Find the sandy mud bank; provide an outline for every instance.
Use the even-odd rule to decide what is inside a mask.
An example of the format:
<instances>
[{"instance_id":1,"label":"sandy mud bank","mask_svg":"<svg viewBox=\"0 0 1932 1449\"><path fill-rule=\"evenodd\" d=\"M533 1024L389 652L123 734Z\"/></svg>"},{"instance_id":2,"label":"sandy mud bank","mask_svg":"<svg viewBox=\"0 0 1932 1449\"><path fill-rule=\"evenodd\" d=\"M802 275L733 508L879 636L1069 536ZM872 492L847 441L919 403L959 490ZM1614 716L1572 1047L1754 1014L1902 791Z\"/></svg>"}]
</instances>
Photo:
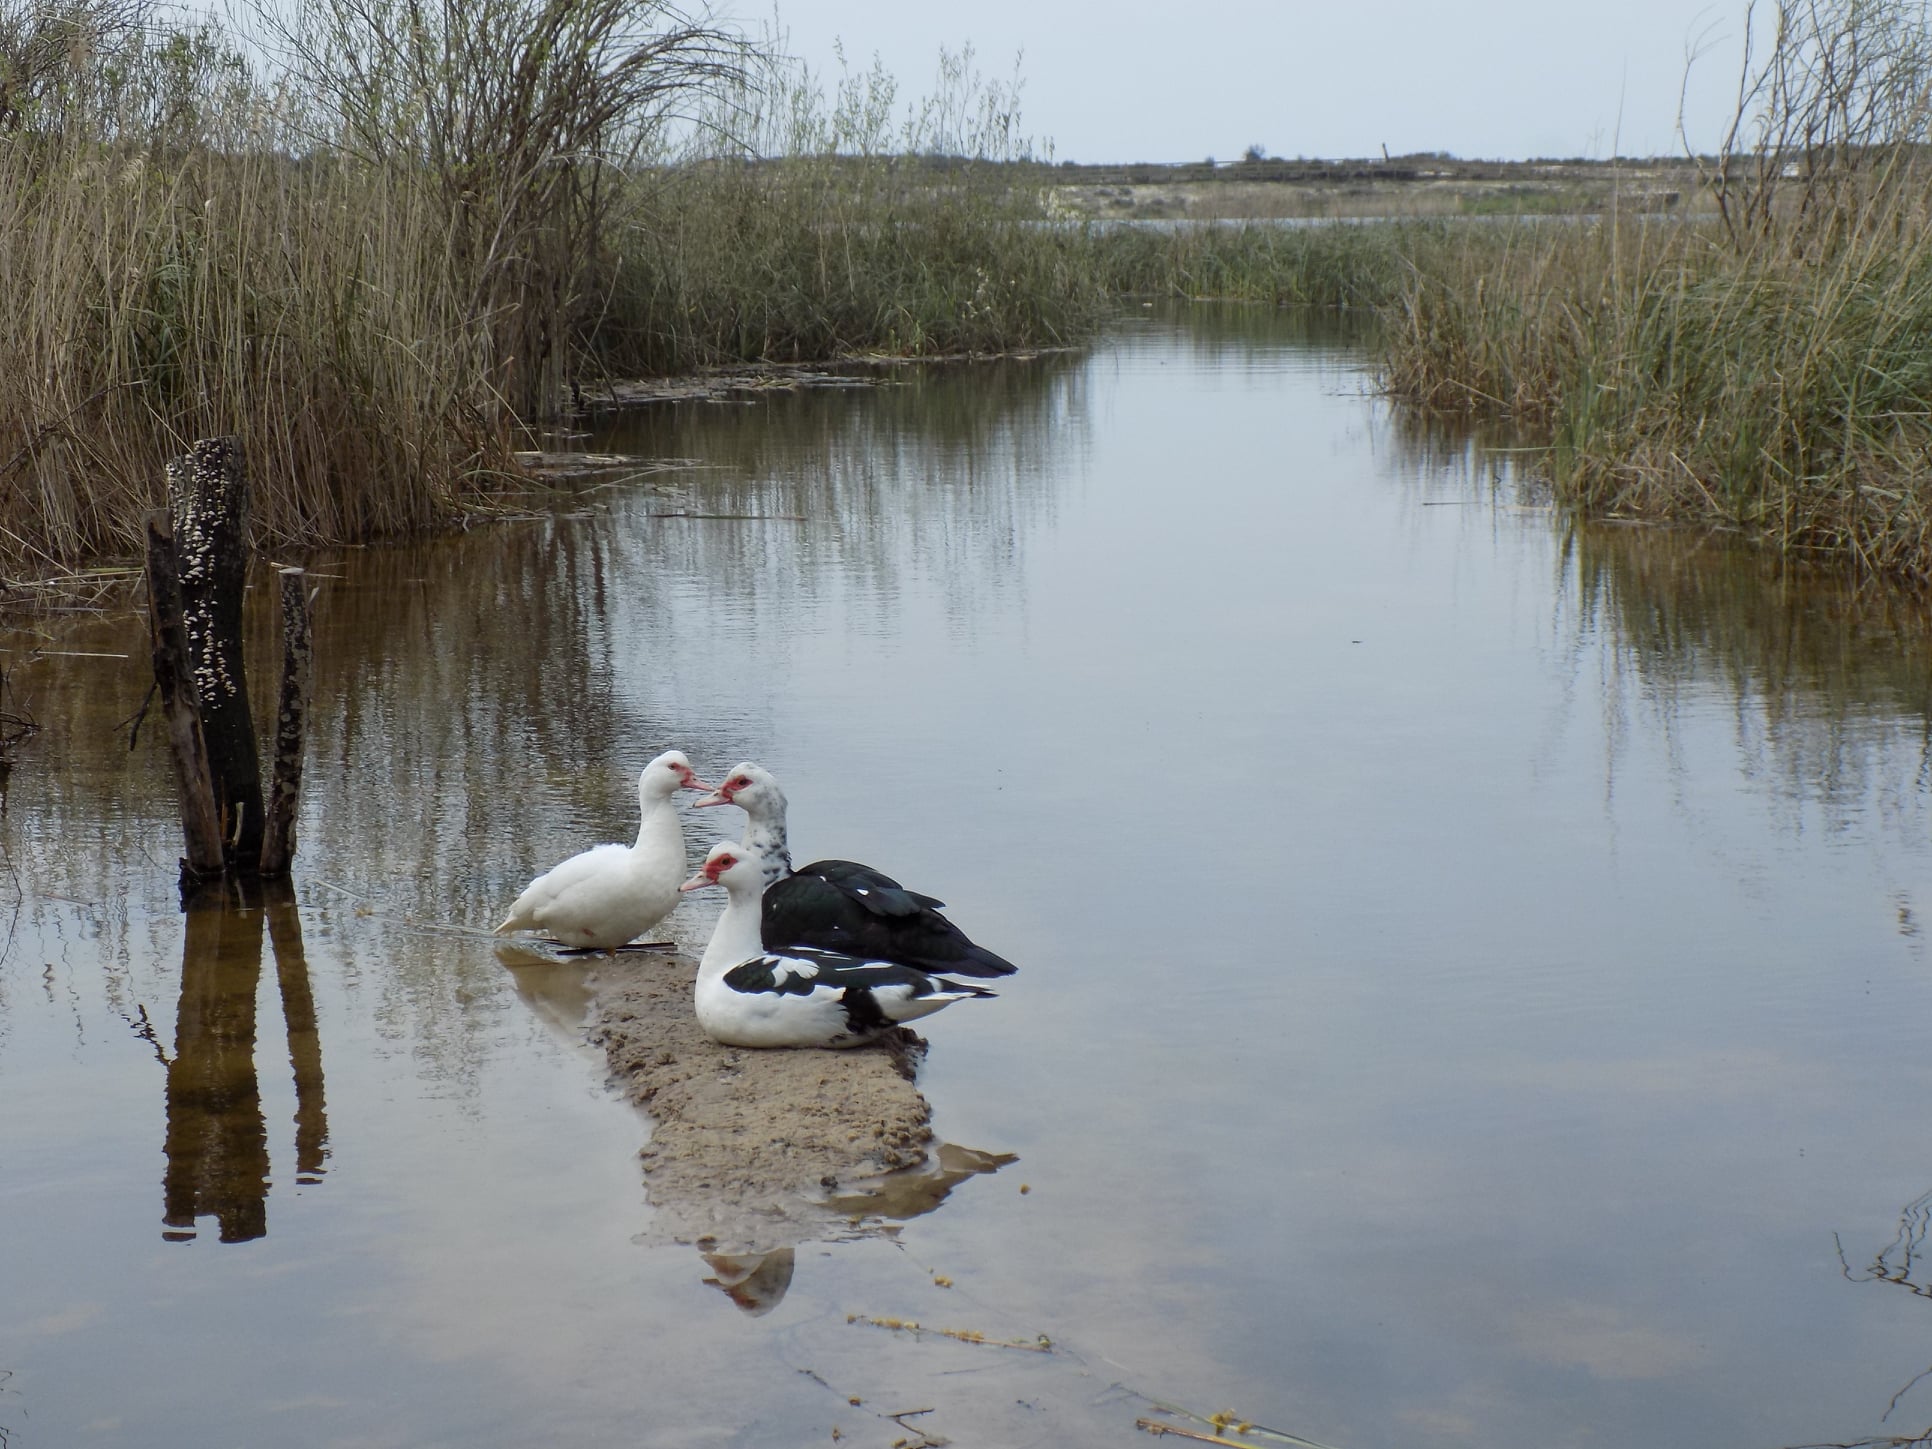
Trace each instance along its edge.
<instances>
[{"instance_id":1,"label":"sandy mud bank","mask_svg":"<svg viewBox=\"0 0 1932 1449\"><path fill-rule=\"evenodd\" d=\"M654 1211L649 1236L727 1254L761 1253L807 1240L871 1230L932 1209L960 1179L997 1169L1012 1158L934 1142L930 1107L911 1077L925 1044L908 1030L890 1043L852 1050L747 1050L722 1046L703 1036L690 1007L695 963L682 955L627 953L592 975L589 1035L606 1053L614 1084L652 1118L652 1136L641 1152L647 1194Z\"/></svg>"}]
</instances>

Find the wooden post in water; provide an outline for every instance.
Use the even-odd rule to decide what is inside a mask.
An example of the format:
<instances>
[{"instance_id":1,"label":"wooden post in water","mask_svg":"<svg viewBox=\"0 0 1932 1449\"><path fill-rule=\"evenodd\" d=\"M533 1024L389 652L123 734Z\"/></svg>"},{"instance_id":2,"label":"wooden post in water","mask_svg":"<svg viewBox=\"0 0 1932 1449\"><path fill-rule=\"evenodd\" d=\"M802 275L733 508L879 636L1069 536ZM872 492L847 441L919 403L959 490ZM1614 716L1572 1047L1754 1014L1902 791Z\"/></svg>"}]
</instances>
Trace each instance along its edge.
<instances>
[{"instance_id":1,"label":"wooden post in water","mask_svg":"<svg viewBox=\"0 0 1932 1449\"><path fill-rule=\"evenodd\" d=\"M261 857L265 815L257 749L247 693L242 641L242 608L248 561L246 482L239 439L225 437L197 440L188 454L170 461L167 468L171 514L190 659L228 867L241 874L255 874Z\"/></svg>"},{"instance_id":2,"label":"wooden post in water","mask_svg":"<svg viewBox=\"0 0 1932 1449\"><path fill-rule=\"evenodd\" d=\"M300 568L280 568L283 665L269 802L265 805L247 687L242 635L243 600L248 565L247 490L240 444L233 438L203 439L167 466L170 510L149 519L148 566L155 677L168 722L188 850L182 866L184 890L216 878L286 877L295 851L294 831L311 676L311 637L305 574Z\"/></svg>"},{"instance_id":3,"label":"wooden post in water","mask_svg":"<svg viewBox=\"0 0 1932 1449\"><path fill-rule=\"evenodd\" d=\"M294 824L301 780L305 725L311 678L311 642L305 572L301 568L281 567L280 572L283 664L270 788L259 868L264 878L287 875L295 849Z\"/></svg>"},{"instance_id":4,"label":"wooden post in water","mask_svg":"<svg viewBox=\"0 0 1932 1449\"><path fill-rule=\"evenodd\" d=\"M167 530L167 514L156 510L147 521L147 571L153 668L165 718L181 806L186 852L182 865L184 880L201 881L221 876L224 866L223 835L214 797L198 699L191 669L173 541Z\"/></svg>"}]
</instances>

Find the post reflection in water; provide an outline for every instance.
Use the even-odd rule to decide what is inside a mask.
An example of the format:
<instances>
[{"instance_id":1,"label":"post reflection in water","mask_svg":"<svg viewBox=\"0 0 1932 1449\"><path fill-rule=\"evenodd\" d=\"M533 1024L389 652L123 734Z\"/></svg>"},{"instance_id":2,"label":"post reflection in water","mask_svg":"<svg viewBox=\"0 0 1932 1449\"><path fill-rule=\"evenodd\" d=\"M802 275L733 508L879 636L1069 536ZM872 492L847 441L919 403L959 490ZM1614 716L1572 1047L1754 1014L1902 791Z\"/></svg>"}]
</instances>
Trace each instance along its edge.
<instances>
[{"instance_id":1,"label":"post reflection in water","mask_svg":"<svg viewBox=\"0 0 1932 1449\"><path fill-rule=\"evenodd\" d=\"M296 1092L296 1181L319 1182L329 1148L319 1035L296 905L287 881L207 892L188 903L174 1056L167 1066L163 1238L186 1242L198 1237L197 1219L215 1217L221 1242L242 1242L266 1236L270 1162L256 1061L256 1001L261 972L264 922L272 945Z\"/></svg>"},{"instance_id":2,"label":"post reflection in water","mask_svg":"<svg viewBox=\"0 0 1932 1449\"><path fill-rule=\"evenodd\" d=\"M319 1028L296 904L288 881L272 883L266 890L267 926L274 955L296 1097L294 1118L296 1182L307 1185L320 1182L328 1152L328 1132Z\"/></svg>"},{"instance_id":3,"label":"post reflection in water","mask_svg":"<svg viewBox=\"0 0 1932 1449\"><path fill-rule=\"evenodd\" d=\"M1487 495L1501 505L1553 510L1556 535L1555 639L1570 658L1582 660L1597 640L1605 646L1606 702L1620 717L1608 769L1655 724L1667 740L1682 733L1685 713L1718 700L1735 719L1734 746L1787 808L1815 807L1835 823L1875 800L1911 834L1920 834L1921 786L1932 777L1932 601L1921 594L1860 584L1766 549L1745 549L1718 533L1567 516L1555 509L1548 488L1497 435L1392 410L1382 416L1384 435L1407 464L1405 483L1421 493L1438 477L1455 481L1464 500ZM1901 895L1896 907L1900 935L1917 934L1913 901ZM1897 761L1915 758L1916 771L1901 775Z\"/></svg>"}]
</instances>

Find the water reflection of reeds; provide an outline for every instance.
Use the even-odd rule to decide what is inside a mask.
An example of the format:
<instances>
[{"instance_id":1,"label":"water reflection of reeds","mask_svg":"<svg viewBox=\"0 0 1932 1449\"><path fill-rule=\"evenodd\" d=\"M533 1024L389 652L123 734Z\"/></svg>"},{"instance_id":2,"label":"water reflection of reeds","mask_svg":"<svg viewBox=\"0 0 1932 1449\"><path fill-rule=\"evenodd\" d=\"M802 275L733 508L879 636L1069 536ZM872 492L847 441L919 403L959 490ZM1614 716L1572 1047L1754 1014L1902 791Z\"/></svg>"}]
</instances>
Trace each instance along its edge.
<instances>
[{"instance_id":1,"label":"water reflection of reeds","mask_svg":"<svg viewBox=\"0 0 1932 1449\"><path fill-rule=\"evenodd\" d=\"M1721 539L1682 532L1611 528L1575 528L1566 539L1566 559L1577 609L1576 629L1613 629L1621 658L1642 677L1652 707L1665 716L1685 699L1717 688L1738 705L1738 741L1774 771L1782 792L1795 801L1866 799L1898 744L1908 742L1919 767L1909 785L1915 792L1932 780L1932 612L1924 600L1887 590L1861 589L1792 569Z\"/></svg>"},{"instance_id":2,"label":"water reflection of reeds","mask_svg":"<svg viewBox=\"0 0 1932 1449\"><path fill-rule=\"evenodd\" d=\"M702 468L671 476L677 490L586 491L558 515L486 529L420 546L363 551L317 567L329 575L317 612L314 771L341 781L307 837L336 864L337 883L433 922L480 924L552 849L627 836L634 821L634 771L657 750L674 744L715 769L734 758L731 727L703 709L705 677L746 663L705 658L688 631L697 616L716 608L770 623L776 640L789 616L835 594L897 599L906 569L941 577L963 619L1012 584L1026 533L1050 510L1070 427L1077 439L1081 414L1075 374L1064 359L974 369L894 370L893 385L864 390L765 394L761 401L655 406L625 418L596 448L700 460ZM668 514L800 515L805 522L673 517Z\"/></svg>"},{"instance_id":3,"label":"water reflection of reeds","mask_svg":"<svg viewBox=\"0 0 1932 1449\"><path fill-rule=\"evenodd\" d=\"M1363 366L1378 328L1377 314L1369 310L1316 306L1281 308L1239 303L1200 303L1183 305L1159 304L1143 309L1148 317L1166 324L1191 359L1217 369L1225 367L1237 372L1289 356L1304 364L1332 364L1339 368Z\"/></svg>"},{"instance_id":4,"label":"water reflection of reeds","mask_svg":"<svg viewBox=\"0 0 1932 1449\"><path fill-rule=\"evenodd\" d=\"M811 390L774 394L754 406L688 402L613 417L597 445L617 451L701 459L675 508L698 514L787 516L804 519L804 528L703 527L695 517L676 527L646 528L651 515L672 509L627 506L618 518L634 576L647 585L655 572L703 577L736 592L745 608L767 613L796 607L834 591L856 589L876 598L898 598L914 576L940 579L950 613L964 619L1014 581L1026 534L1051 517L1061 478L1078 471L1090 428L1080 358L1051 353L1028 360L881 369L874 387L833 392ZM656 554L656 569L641 568L640 544Z\"/></svg>"},{"instance_id":5,"label":"water reflection of reeds","mask_svg":"<svg viewBox=\"0 0 1932 1449\"><path fill-rule=\"evenodd\" d=\"M940 578L963 624L1011 588L1028 532L1049 513L1086 426L1076 365L1060 356L980 368L892 369L893 385L854 392L771 394L763 402L652 409L634 419L627 450L701 458L678 499L650 490L593 490L561 499L557 512L430 541L315 557L315 696L296 873L301 900L343 961L346 989L373 992L382 1029L410 1042L425 1071L465 1092L501 1030L500 964L476 936L535 868L598 839L627 839L634 826L636 768L668 743L718 767L741 753L742 729L710 711L703 681L728 663L692 656L692 609L725 605L771 620L843 590L890 604L910 569ZM173 872L181 841L162 742L150 724L128 745L147 687L146 634L138 615L105 613L6 636L9 700L41 724L15 772L0 842L17 874L19 926L106 962L118 1011L151 1031L178 989L169 1097L177 1106L169 1217L213 1211L230 1237L255 1232L263 1172L259 1102L249 1108L261 920L188 917L186 942L176 935ZM315 1076L297 1122L297 1175L316 1169L322 1136L315 1012L278 911L269 917L298 1081ZM259 716L265 720L273 634L269 590L254 591L248 625ZM804 513L807 524L746 524L652 517L675 511ZM181 948L181 982L166 978Z\"/></svg>"},{"instance_id":6,"label":"water reflection of reeds","mask_svg":"<svg viewBox=\"0 0 1932 1449\"><path fill-rule=\"evenodd\" d=\"M1862 1270L1853 1269L1842 1239L1833 1234L1842 1275L1850 1282L1878 1282L1900 1287L1919 1298L1932 1298L1932 1284L1924 1280L1924 1252L1928 1226L1932 1226L1932 1191L1927 1191L1902 1207L1892 1241L1876 1251ZM1850 1442L1844 1449L1901 1449L1905 1446L1932 1443L1932 1427L1913 1434L1873 1436ZM1931 1366L1906 1381L1893 1395L1879 1421L1887 1424L1919 1386L1932 1376Z\"/></svg>"},{"instance_id":7,"label":"water reflection of reeds","mask_svg":"<svg viewBox=\"0 0 1932 1449\"><path fill-rule=\"evenodd\" d=\"M1578 520L1549 508L1556 539L1555 641L1573 658L1597 641L1611 673L1604 686L1617 705L1646 711L1666 743L1673 739L1681 712L1720 700L1735 717L1734 739L1750 773L1792 806L1817 805L1832 813L1871 804L1916 821L1932 779L1932 601L1902 591L1847 582L1716 532ZM1469 430L1393 409L1384 414L1383 429L1406 463L1402 474L1417 487L1447 476L1469 493L1505 505L1550 506L1548 490L1533 464L1536 454L1513 451L1507 432ZM1896 760L1918 761L1910 776L1900 776Z\"/></svg>"}]
</instances>

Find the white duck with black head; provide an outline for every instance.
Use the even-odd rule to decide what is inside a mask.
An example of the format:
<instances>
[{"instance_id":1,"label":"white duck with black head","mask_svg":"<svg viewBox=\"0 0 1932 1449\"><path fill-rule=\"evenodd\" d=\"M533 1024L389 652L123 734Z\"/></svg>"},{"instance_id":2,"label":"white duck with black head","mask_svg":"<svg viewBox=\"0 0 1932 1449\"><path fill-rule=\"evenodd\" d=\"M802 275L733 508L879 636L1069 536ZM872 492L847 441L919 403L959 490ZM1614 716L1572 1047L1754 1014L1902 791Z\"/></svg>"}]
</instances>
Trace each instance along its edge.
<instances>
[{"instance_id":1,"label":"white duck with black head","mask_svg":"<svg viewBox=\"0 0 1932 1449\"><path fill-rule=\"evenodd\" d=\"M846 860L824 858L793 869L789 852L786 796L770 772L753 762L736 764L716 790L694 802L694 808L737 804L748 816L743 847L761 857L765 886L760 924L762 946L769 950L809 947L897 962L925 971L986 978L1013 974L1014 965L976 943L939 912L945 902L907 889L874 868Z\"/></svg>"},{"instance_id":2,"label":"white duck with black head","mask_svg":"<svg viewBox=\"0 0 1932 1449\"><path fill-rule=\"evenodd\" d=\"M827 1047L848 1048L866 1044L899 1025L931 1014L956 1001L994 996L991 991L896 962L810 948L766 949L761 940L760 905L767 862L760 853L732 841L713 846L699 872L681 887L687 892L716 884L726 888L728 900L701 960L694 990L694 1010L700 1026L711 1039L727 1045L751 1048Z\"/></svg>"},{"instance_id":3,"label":"white duck with black head","mask_svg":"<svg viewBox=\"0 0 1932 1449\"><path fill-rule=\"evenodd\" d=\"M529 882L495 932L541 931L567 947L588 950L615 950L659 924L676 906L687 866L683 829L674 799L680 789L709 790L681 751L670 750L654 758L639 776L640 823L633 845L602 844L573 856Z\"/></svg>"}]
</instances>

